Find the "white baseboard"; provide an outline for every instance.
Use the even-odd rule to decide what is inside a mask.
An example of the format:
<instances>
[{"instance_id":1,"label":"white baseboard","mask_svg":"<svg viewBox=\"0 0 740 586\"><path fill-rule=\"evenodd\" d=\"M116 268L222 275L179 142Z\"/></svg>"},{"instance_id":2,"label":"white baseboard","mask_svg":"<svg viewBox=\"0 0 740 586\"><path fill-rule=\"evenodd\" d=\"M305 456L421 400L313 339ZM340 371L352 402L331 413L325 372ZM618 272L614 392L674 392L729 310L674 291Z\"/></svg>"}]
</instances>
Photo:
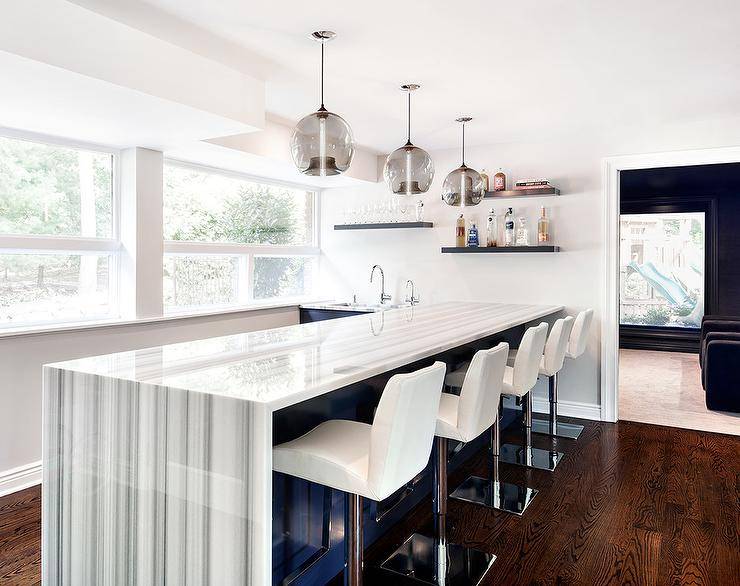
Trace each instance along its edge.
<instances>
[{"instance_id":1,"label":"white baseboard","mask_svg":"<svg viewBox=\"0 0 740 586\"><path fill-rule=\"evenodd\" d=\"M32 463L0 472L0 497L36 485L41 484L42 480L42 461Z\"/></svg>"},{"instance_id":2,"label":"white baseboard","mask_svg":"<svg viewBox=\"0 0 740 586\"><path fill-rule=\"evenodd\" d=\"M596 404L566 401L558 401L558 415L598 421L602 421L600 406ZM533 404L533 411L539 413L549 413L549 403L547 399L534 397Z\"/></svg>"}]
</instances>

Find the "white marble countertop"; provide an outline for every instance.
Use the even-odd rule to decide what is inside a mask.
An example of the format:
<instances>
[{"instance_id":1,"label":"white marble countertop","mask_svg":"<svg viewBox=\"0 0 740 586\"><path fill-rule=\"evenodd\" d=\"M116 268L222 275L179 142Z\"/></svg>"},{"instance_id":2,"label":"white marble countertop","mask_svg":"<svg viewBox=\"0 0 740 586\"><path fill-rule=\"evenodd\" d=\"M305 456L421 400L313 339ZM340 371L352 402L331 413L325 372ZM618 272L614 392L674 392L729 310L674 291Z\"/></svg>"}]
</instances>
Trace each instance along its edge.
<instances>
[{"instance_id":1,"label":"white marble countertop","mask_svg":"<svg viewBox=\"0 0 740 586\"><path fill-rule=\"evenodd\" d=\"M560 311L563 306L462 302L449 302L439 304L405 307L382 312L182 343L80 359L49 365L60 369L234 398L267 405L274 410L283 408L472 341Z\"/></svg>"}]
</instances>

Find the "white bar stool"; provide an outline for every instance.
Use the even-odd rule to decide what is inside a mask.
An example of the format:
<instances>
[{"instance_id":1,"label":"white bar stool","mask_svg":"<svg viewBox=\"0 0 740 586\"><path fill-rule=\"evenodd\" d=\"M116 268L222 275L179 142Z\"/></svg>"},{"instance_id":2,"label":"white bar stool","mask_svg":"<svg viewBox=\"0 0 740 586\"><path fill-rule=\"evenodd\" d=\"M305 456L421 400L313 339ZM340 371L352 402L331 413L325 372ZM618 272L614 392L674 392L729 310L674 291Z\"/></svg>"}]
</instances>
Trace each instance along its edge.
<instances>
[{"instance_id":1,"label":"white bar stool","mask_svg":"<svg viewBox=\"0 0 740 586\"><path fill-rule=\"evenodd\" d=\"M523 353L528 355L522 362L528 370L534 365L534 380L526 391L524 409L524 447L513 444L503 444L500 455L502 461L518 465L553 471L564 455L556 450L544 450L532 447L531 443L532 421L532 389L541 373L549 377L555 374L562 366L573 322L572 316L556 320L542 350L537 354L537 347L531 344L529 348L524 348L524 338L514 357L513 377L516 378L516 371ZM527 370L527 386L531 380L531 373ZM512 385L511 390L520 397L516 386ZM508 393L506 387L504 393Z\"/></svg>"},{"instance_id":2,"label":"white bar stool","mask_svg":"<svg viewBox=\"0 0 740 586\"><path fill-rule=\"evenodd\" d=\"M346 550L345 583L354 586L362 585L362 562L363 548L362 517L363 497L378 501L383 500L405 485L427 466L431 453L437 416L446 367L443 362L435 362L432 366L407 374L393 375L386 385L375 414L373 424L344 420L328 420L297 439L273 447L273 470L346 492L348 505L345 520L345 544Z\"/></svg>"},{"instance_id":3,"label":"white bar stool","mask_svg":"<svg viewBox=\"0 0 740 586\"><path fill-rule=\"evenodd\" d=\"M483 374L468 368L463 379L461 397L468 384L474 387L484 384L495 399L493 406L493 417L491 421L491 450L493 455L492 478L486 478L470 476L453 491L452 498L519 515L523 513L538 493L536 489L500 481L499 470L499 441L501 396L504 384L504 377L508 367L502 370L500 376L497 371L493 378L483 381L478 378ZM456 385L459 381L459 370L449 374L445 382L452 386ZM533 328L529 330L522 344L529 344L528 340L534 338L536 333ZM508 348L508 344L500 344L497 348L503 346ZM442 406L446 394L443 393Z\"/></svg>"},{"instance_id":4,"label":"white bar stool","mask_svg":"<svg viewBox=\"0 0 740 586\"><path fill-rule=\"evenodd\" d=\"M533 432L571 439L577 439L583 430L583 425L561 422L557 420L558 388L558 376L556 372L549 380L550 419L533 418L532 427ZM578 313L572 327L564 358L575 359L579 357L585 352L588 336L593 318L593 309L588 309Z\"/></svg>"},{"instance_id":5,"label":"white bar stool","mask_svg":"<svg viewBox=\"0 0 740 586\"><path fill-rule=\"evenodd\" d=\"M495 555L459 545L448 543L446 537L448 439L468 443L487 431L496 421L509 346L504 342L491 349L479 351L474 355L463 382L459 396L449 393L442 393L436 425L436 446L433 494L435 529L434 539L414 532L380 567L422 582L438 585L468 584L477 585L495 560Z\"/></svg>"}]
</instances>

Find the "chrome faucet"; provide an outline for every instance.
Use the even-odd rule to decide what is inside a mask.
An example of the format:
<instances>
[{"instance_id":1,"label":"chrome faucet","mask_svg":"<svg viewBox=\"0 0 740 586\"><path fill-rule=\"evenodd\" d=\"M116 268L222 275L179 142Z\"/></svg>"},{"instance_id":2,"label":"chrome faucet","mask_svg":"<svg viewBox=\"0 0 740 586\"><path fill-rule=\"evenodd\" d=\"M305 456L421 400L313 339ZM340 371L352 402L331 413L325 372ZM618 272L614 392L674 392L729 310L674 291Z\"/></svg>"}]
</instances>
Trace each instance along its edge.
<instances>
[{"instance_id":1,"label":"chrome faucet","mask_svg":"<svg viewBox=\"0 0 740 586\"><path fill-rule=\"evenodd\" d=\"M413 280L409 279L406 283L406 297L405 302L414 305L419 303L419 298L415 296L415 285ZM409 295L409 285L411 286L411 291Z\"/></svg>"},{"instance_id":2,"label":"chrome faucet","mask_svg":"<svg viewBox=\"0 0 740 586\"><path fill-rule=\"evenodd\" d=\"M384 282L385 284L384 278L384 274L383 269L377 264L372 267L370 281L372 284L374 275L376 267L380 272L381 281L380 304L384 304L386 301L391 300L391 296L385 293Z\"/></svg>"}]
</instances>

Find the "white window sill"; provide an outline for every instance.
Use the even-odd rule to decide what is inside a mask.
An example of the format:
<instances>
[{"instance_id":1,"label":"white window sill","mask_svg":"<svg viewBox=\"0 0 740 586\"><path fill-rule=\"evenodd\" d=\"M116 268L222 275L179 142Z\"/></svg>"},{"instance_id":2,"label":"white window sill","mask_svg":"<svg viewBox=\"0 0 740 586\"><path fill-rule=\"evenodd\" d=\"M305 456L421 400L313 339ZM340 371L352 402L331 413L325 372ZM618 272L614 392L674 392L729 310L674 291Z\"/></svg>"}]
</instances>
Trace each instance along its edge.
<instances>
[{"instance_id":1,"label":"white window sill","mask_svg":"<svg viewBox=\"0 0 740 586\"><path fill-rule=\"evenodd\" d=\"M0 339L25 336L41 335L98 329L103 328L166 322L187 319L193 319L237 314L265 310L295 307L307 303L316 303L324 299L310 298L288 298L268 300L240 306L230 306L218 309L193 310L166 314L158 317L131 319L116 319L94 320L12 328L0 328Z\"/></svg>"}]
</instances>

